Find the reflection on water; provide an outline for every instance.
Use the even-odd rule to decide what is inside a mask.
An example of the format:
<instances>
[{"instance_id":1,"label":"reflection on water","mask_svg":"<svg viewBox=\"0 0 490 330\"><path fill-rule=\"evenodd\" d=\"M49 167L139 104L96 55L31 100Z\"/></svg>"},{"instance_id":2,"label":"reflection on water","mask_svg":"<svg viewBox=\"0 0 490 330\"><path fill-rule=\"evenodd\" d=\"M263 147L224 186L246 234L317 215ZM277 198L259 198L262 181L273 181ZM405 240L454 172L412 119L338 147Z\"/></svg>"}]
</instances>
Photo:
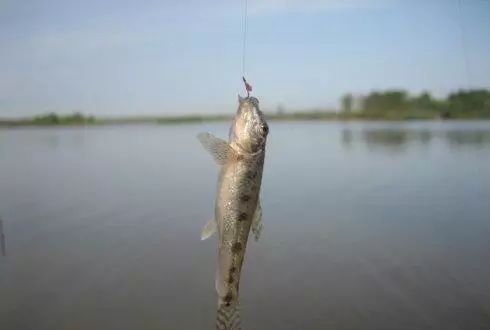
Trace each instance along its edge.
<instances>
[{"instance_id":1,"label":"reflection on water","mask_svg":"<svg viewBox=\"0 0 490 330\"><path fill-rule=\"evenodd\" d=\"M400 151L404 149L408 140L408 133L405 131L383 130L366 130L361 132L361 137L370 149L374 149L379 146L384 147L393 151Z\"/></svg>"},{"instance_id":2,"label":"reflection on water","mask_svg":"<svg viewBox=\"0 0 490 330\"><path fill-rule=\"evenodd\" d=\"M353 143L353 141L365 143L368 148L373 150L380 149L402 152L407 147L411 144L418 144L427 145L434 139L442 141L451 147L465 146L475 148L490 147L490 130L476 129L446 129L433 131L428 129L394 128L348 128L342 128L341 141L346 147L350 147Z\"/></svg>"},{"instance_id":3,"label":"reflection on water","mask_svg":"<svg viewBox=\"0 0 490 330\"><path fill-rule=\"evenodd\" d=\"M486 147L490 145L490 131L468 131L448 130L445 135L446 139L451 145L455 146L459 146L482 147Z\"/></svg>"},{"instance_id":4,"label":"reflection on water","mask_svg":"<svg viewBox=\"0 0 490 330\"><path fill-rule=\"evenodd\" d=\"M94 129L93 127L84 127L76 128L62 127L54 129L47 127L45 128L29 128L21 129L17 128L13 129L0 129L0 147L8 147L5 140L1 136L15 136L19 141L18 145L25 147L35 146L39 147L43 147L47 150L50 149L54 150L59 149L63 150L70 149L75 150L82 149L86 141L87 133ZM26 130L31 132L28 134L22 134ZM109 126L107 129L111 129Z\"/></svg>"},{"instance_id":5,"label":"reflection on water","mask_svg":"<svg viewBox=\"0 0 490 330\"><path fill-rule=\"evenodd\" d=\"M262 190L264 232L259 242L248 243L240 290L244 330L257 329L361 329L365 330L488 329L490 322L490 221L490 122L441 122L390 123L334 122L270 123ZM213 329L216 315L215 270L209 263L216 258L216 242L199 240L201 227L213 213L217 170L196 139L197 132L208 131L218 136L227 136L228 124L220 124L0 130L0 208L8 236L8 258L0 257L0 329L24 330L102 329L107 330Z\"/></svg>"},{"instance_id":6,"label":"reflection on water","mask_svg":"<svg viewBox=\"0 0 490 330\"><path fill-rule=\"evenodd\" d=\"M345 147L349 147L352 145L353 137L353 130L351 129L347 129L343 128L341 132L341 140L343 144Z\"/></svg>"}]
</instances>

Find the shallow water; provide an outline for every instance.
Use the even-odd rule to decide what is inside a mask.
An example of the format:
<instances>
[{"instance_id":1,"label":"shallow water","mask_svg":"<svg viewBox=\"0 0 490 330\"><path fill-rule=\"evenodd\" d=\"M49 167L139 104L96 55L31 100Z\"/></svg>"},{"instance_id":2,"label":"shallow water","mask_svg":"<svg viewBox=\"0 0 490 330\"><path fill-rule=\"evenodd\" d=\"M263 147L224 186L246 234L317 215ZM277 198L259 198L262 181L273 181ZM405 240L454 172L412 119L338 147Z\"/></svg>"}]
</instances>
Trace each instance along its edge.
<instances>
[{"instance_id":1,"label":"shallow water","mask_svg":"<svg viewBox=\"0 0 490 330\"><path fill-rule=\"evenodd\" d=\"M264 232L258 243L251 241L247 252L241 286L243 329L490 329L490 122L408 122L404 123L272 122L270 128L262 195ZM200 229L212 215L217 169L194 136L205 129L226 137L227 124L163 126L153 125L111 127L24 129L0 130L0 212L6 239L6 256L0 256L0 330L117 329L213 329L216 301L214 290L215 240L199 241Z\"/></svg>"}]
</instances>

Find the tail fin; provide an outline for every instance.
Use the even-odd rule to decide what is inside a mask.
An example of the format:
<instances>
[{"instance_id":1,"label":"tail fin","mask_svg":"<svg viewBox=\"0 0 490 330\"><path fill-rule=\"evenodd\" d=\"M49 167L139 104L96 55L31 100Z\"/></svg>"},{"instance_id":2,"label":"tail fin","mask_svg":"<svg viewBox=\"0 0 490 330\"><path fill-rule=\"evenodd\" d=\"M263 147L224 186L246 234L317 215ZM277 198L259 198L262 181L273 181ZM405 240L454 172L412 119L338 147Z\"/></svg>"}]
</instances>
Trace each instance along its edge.
<instances>
[{"instance_id":1,"label":"tail fin","mask_svg":"<svg viewBox=\"0 0 490 330\"><path fill-rule=\"evenodd\" d=\"M224 304L220 304L217 311L216 326L216 330L241 330L241 323L238 304L237 302L227 306Z\"/></svg>"}]
</instances>

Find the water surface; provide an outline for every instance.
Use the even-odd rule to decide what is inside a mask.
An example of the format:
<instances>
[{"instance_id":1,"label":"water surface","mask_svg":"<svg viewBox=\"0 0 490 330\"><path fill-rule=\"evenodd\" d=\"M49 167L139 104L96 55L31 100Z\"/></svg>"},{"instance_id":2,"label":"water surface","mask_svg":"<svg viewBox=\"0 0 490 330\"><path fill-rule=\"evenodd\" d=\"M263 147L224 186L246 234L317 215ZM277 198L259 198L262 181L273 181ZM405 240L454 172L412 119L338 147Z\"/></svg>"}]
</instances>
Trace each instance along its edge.
<instances>
[{"instance_id":1,"label":"water surface","mask_svg":"<svg viewBox=\"0 0 490 330\"><path fill-rule=\"evenodd\" d=\"M490 321L490 122L438 122L374 123L301 122L295 123L271 123L262 193L264 229L259 243L250 242L242 275L241 296L243 329L489 329ZM214 290L215 240L199 241L200 229L212 215L217 169L194 136L203 129L226 137L227 124L161 126L155 125L73 128L35 128L0 130L0 214L6 239L6 256L0 256L0 330L130 329L213 329L216 303Z\"/></svg>"}]
</instances>

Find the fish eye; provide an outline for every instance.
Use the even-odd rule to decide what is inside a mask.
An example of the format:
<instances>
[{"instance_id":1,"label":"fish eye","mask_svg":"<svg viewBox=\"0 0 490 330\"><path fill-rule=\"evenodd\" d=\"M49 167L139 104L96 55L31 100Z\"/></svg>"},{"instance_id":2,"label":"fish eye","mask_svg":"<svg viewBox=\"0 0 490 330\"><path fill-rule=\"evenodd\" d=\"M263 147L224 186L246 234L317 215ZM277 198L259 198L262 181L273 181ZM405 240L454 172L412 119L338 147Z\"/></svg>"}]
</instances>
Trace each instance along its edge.
<instances>
[{"instance_id":1,"label":"fish eye","mask_svg":"<svg viewBox=\"0 0 490 330\"><path fill-rule=\"evenodd\" d=\"M264 124L261 125L261 129L262 133L267 134L269 130L268 125L264 123Z\"/></svg>"}]
</instances>

